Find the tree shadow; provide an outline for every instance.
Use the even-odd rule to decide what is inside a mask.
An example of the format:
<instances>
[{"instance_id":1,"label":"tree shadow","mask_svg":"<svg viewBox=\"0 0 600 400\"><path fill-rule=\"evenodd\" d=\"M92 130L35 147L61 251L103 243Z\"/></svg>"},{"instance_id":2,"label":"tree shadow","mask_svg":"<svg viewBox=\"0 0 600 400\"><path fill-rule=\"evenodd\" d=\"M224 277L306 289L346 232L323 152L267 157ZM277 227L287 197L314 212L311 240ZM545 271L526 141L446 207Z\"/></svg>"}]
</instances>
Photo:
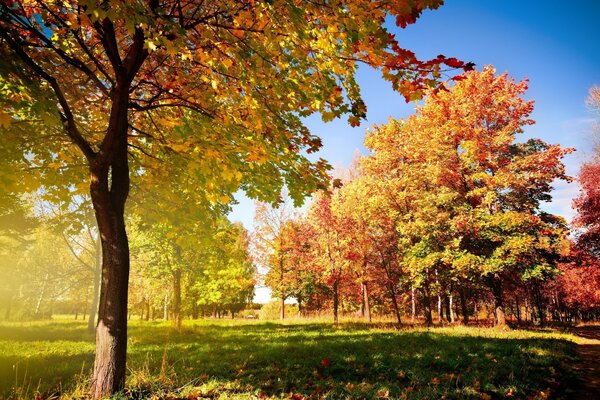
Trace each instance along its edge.
<instances>
[{"instance_id":1,"label":"tree shadow","mask_svg":"<svg viewBox=\"0 0 600 400\"><path fill-rule=\"evenodd\" d=\"M568 398L574 377L568 363L575 359L575 346L566 340L533 338L527 339L478 337L456 332L371 330L363 324L349 323L333 327L329 324L317 323L286 325L275 323L265 323L234 325L203 324L186 327L181 333L162 324L136 323L130 329L128 362L130 397L143 398L158 388L176 389L186 385L187 394L180 391L182 398L192 398L190 393L216 398L223 393L244 397L261 396L288 397L290 393L310 398L397 398L403 396L409 398L524 398L531 395L551 392L555 398ZM42 382L40 389L44 392L61 381L63 389L68 390L74 376L81 372L89 373L94 355L88 348L70 355L51 354L59 346L70 347L79 334L70 334L66 329L65 335L67 342L51 344L46 353L31 354L27 359L28 375L33 383ZM6 393L14 383L14 370L1 367L0 393ZM35 333L33 328L23 338L24 345L38 337L48 341L43 332ZM23 362L1 355L0 365ZM92 345L94 339L90 336L87 341Z\"/></svg>"}]
</instances>

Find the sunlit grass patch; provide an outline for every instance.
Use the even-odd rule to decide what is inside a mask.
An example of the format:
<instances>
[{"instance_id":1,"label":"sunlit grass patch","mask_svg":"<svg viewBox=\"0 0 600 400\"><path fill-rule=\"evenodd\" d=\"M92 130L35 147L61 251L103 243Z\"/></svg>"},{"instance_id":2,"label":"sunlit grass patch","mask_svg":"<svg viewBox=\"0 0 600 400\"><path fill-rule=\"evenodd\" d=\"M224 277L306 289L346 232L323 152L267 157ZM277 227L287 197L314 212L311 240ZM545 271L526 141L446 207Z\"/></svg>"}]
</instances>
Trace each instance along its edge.
<instances>
[{"instance_id":1,"label":"sunlit grass patch","mask_svg":"<svg viewBox=\"0 0 600 400\"><path fill-rule=\"evenodd\" d=\"M123 396L139 398L249 398L253 396L267 398L354 398L465 398L542 397L550 393L566 393L573 377L568 366L575 356L574 336L554 332L504 331L482 328L451 327L431 329L420 328L400 329L370 328L366 324L346 323L335 327L323 322L305 321L288 322L230 321L205 320L187 322L181 332L175 331L168 322L134 322L130 324L127 389ZM36 390L42 393L60 392L64 398L81 396L93 362L93 335L86 332L85 324L68 321L21 325L0 325L0 393L24 397L25 387L30 395Z\"/></svg>"}]
</instances>

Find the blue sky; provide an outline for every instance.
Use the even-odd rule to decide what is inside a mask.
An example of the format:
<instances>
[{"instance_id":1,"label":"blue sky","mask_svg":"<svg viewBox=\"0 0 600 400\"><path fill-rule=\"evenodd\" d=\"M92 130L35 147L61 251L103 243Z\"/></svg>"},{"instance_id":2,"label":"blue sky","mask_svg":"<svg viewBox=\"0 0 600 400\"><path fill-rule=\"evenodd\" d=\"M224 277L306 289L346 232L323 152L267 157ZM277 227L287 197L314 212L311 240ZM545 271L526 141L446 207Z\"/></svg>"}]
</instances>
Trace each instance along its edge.
<instances>
[{"instance_id":1,"label":"blue sky","mask_svg":"<svg viewBox=\"0 0 600 400\"><path fill-rule=\"evenodd\" d=\"M575 177L583 160L591 153L593 145L592 125L595 115L586 108L585 101L589 88L600 83L600 0L582 0L575 2L551 0L447 0L445 5L434 11L426 11L416 23L403 30L390 25L389 30L394 33L402 46L415 52L421 59L432 58L440 54L474 62L478 69L491 63L499 73L507 72L517 80L529 78L529 89L525 97L535 100L535 110L531 117L538 123L526 129L523 138L538 137L549 143L558 143L565 147L574 147L577 151L565 159L568 173ZM366 151L362 144L365 132L371 125L385 123L390 117L397 118L406 117L414 112L414 103L406 104L401 96L391 90L389 83L383 81L377 71L364 67L359 70L358 78L367 107L367 121L357 128L352 128L342 119L324 125L317 115L306 120L307 127L323 138L323 147L318 156L325 158L334 166L348 166L357 149L365 155ZM557 183L553 194L554 200L544 208L569 219L573 216L571 201L578 191L576 184ZM229 216L231 220L242 222L251 230L254 211L253 202L242 196L237 196L240 202ZM257 298L263 300L268 298L268 292L260 289Z\"/></svg>"}]
</instances>

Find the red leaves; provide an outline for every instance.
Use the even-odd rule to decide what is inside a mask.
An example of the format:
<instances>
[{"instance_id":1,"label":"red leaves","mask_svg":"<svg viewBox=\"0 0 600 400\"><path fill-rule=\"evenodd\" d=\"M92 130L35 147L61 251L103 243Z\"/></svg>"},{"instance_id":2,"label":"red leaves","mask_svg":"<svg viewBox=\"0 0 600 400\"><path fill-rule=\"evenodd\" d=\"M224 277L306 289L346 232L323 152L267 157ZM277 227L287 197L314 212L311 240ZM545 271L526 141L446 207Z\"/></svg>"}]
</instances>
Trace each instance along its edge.
<instances>
[{"instance_id":1,"label":"red leaves","mask_svg":"<svg viewBox=\"0 0 600 400\"><path fill-rule=\"evenodd\" d=\"M331 363L330 359L329 358L325 358L321 360L320 365L325 368L329 367Z\"/></svg>"}]
</instances>

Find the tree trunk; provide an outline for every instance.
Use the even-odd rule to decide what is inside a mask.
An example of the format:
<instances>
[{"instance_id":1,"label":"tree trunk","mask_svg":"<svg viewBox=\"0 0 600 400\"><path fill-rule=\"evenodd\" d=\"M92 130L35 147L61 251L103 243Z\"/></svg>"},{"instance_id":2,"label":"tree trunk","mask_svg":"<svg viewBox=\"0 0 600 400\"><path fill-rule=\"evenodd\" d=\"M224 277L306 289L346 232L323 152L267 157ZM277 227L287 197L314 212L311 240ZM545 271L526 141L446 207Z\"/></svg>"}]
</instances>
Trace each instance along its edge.
<instances>
[{"instance_id":1,"label":"tree trunk","mask_svg":"<svg viewBox=\"0 0 600 400\"><path fill-rule=\"evenodd\" d=\"M336 280L333 285L333 323L337 325L339 321L338 318L339 298L338 288L339 282L340 281Z\"/></svg>"},{"instance_id":2,"label":"tree trunk","mask_svg":"<svg viewBox=\"0 0 600 400\"><path fill-rule=\"evenodd\" d=\"M35 317L38 318L39 316L40 311L42 302L45 292L49 275L48 273L47 273L44 278L44 279L40 293L36 304L35 313Z\"/></svg>"},{"instance_id":3,"label":"tree trunk","mask_svg":"<svg viewBox=\"0 0 600 400\"><path fill-rule=\"evenodd\" d=\"M173 283L173 321L175 326L179 331L181 328L182 319L181 312L181 270L176 269L172 271Z\"/></svg>"},{"instance_id":4,"label":"tree trunk","mask_svg":"<svg viewBox=\"0 0 600 400\"><path fill-rule=\"evenodd\" d=\"M448 322L453 323L454 323L454 316L452 308L453 302L453 297L454 296L450 295L446 297L446 315Z\"/></svg>"},{"instance_id":5,"label":"tree trunk","mask_svg":"<svg viewBox=\"0 0 600 400\"><path fill-rule=\"evenodd\" d=\"M98 309L99 300L100 292L100 286L102 275L102 245L99 233L96 242L96 246L95 248L96 254L93 289L92 299L89 312L88 323L88 331L93 334L96 324L96 317Z\"/></svg>"},{"instance_id":6,"label":"tree trunk","mask_svg":"<svg viewBox=\"0 0 600 400\"><path fill-rule=\"evenodd\" d=\"M506 327L506 320L504 307L503 300L502 286L502 282L498 276L496 276L490 279L490 284L494 298L494 313L495 321L494 325L497 327Z\"/></svg>"},{"instance_id":7,"label":"tree trunk","mask_svg":"<svg viewBox=\"0 0 600 400\"><path fill-rule=\"evenodd\" d=\"M389 290L392 303L392 305L396 319L398 325L402 325L401 316L399 306L397 300L397 294L395 288L393 284L389 284Z\"/></svg>"},{"instance_id":8,"label":"tree trunk","mask_svg":"<svg viewBox=\"0 0 600 400\"><path fill-rule=\"evenodd\" d=\"M166 321L168 320L168 306L169 294L169 290L167 287L163 301L163 320Z\"/></svg>"},{"instance_id":9,"label":"tree trunk","mask_svg":"<svg viewBox=\"0 0 600 400\"><path fill-rule=\"evenodd\" d=\"M464 325L468 325L469 319L469 315L467 306L467 302L466 289L462 287L459 291L461 307L461 309L463 316L463 323Z\"/></svg>"},{"instance_id":10,"label":"tree trunk","mask_svg":"<svg viewBox=\"0 0 600 400\"><path fill-rule=\"evenodd\" d=\"M426 288L422 288L423 302L423 309L425 320L426 326L429 327L433 325L433 322L431 306L431 302L428 291Z\"/></svg>"},{"instance_id":11,"label":"tree trunk","mask_svg":"<svg viewBox=\"0 0 600 400\"><path fill-rule=\"evenodd\" d=\"M371 312L370 307L369 297L368 282L362 282L363 292L364 315L368 322L372 322Z\"/></svg>"},{"instance_id":12,"label":"tree trunk","mask_svg":"<svg viewBox=\"0 0 600 400\"><path fill-rule=\"evenodd\" d=\"M126 233L124 212L130 186L128 158L128 115L130 76L134 76L147 54L143 49L143 35L140 31L135 38L136 51L129 60L130 71L119 71L111 96L112 104L106 133L97 153L89 159L91 176L90 192L97 222L102 249L102 273L96 333L96 350L92 389L94 398L98 399L110 396L124 388L126 368L128 299L128 283L130 266L128 237Z\"/></svg>"},{"instance_id":13,"label":"tree trunk","mask_svg":"<svg viewBox=\"0 0 600 400\"><path fill-rule=\"evenodd\" d=\"M282 296L280 299L280 320L284 320L285 316L285 298Z\"/></svg>"},{"instance_id":14,"label":"tree trunk","mask_svg":"<svg viewBox=\"0 0 600 400\"><path fill-rule=\"evenodd\" d=\"M146 309L145 321L149 321L150 315L150 299L146 299L145 303Z\"/></svg>"},{"instance_id":15,"label":"tree trunk","mask_svg":"<svg viewBox=\"0 0 600 400\"><path fill-rule=\"evenodd\" d=\"M516 296L515 300L516 306L515 304L516 312L516 317L519 324L521 323L521 314L520 305L519 296Z\"/></svg>"},{"instance_id":16,"label":"tree trunk","mask_svg":"<svg viewBox=\"0 0 600 400\"><path fill-rule=\"evenodd\" d=\"M411 285L411 320L414 324L414 322L416 318L416 307L415 290L414 286Z\"/></svg>"}]
</instances>

